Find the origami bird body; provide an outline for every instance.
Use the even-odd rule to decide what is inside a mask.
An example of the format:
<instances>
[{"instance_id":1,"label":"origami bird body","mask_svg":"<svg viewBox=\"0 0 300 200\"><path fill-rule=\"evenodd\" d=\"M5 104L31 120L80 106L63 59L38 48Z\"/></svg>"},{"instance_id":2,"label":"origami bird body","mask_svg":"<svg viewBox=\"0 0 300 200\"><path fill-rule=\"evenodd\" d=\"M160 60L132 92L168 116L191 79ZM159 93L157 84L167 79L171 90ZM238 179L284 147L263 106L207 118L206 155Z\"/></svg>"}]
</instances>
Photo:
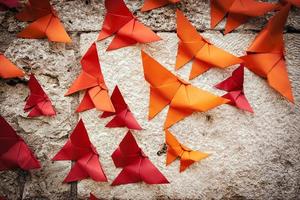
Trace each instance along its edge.
<instances>
[{"instance_id":1,"label":"origami bird body","mask_svg":"<svg viewBox=\"0 0 300 200\"><path fill-rule=\"evenodd\" d=\"M86 91L82 101L76 111L80 112L94 108L98 110L110 112L116 112L111 101L108 93L108 89L105 83L104 78L102 73L97 51L96 43L93 43L81 60L82 70L78 77L73 83L66 94L68 95L84 90Z\"/></svg>"},{"instance_id":2,"label":"origami bird body","mask_svg":"<svg viewBox=\"0 0 300 200\"><path fill-rule=\"evenodd\" d=\"M138 146L131 132L129 130L128 132L122 141L119 146L112 155L112 158L116 167L119 168L123 168L119 175L115 179L112 184L113 186L123 184L142 182L142 181L148 184L162 184L169 183L167 179L163 175L151 162L149 159Z\"/></svg>"},{"instance_id":3,"label":"origami bird body","mask_svg":"<svg viewBox=\"0 0 300 200\"><path fill-rule=\"evenodd\" d=\"M229 101L221 97L217 96L205 91L195 87L177 77L167 70L161 65L147 54L142 51L142 58L144 70L144 74L146 81L150 83L150 96L149 115L149 119L152 119L156 115L168 105L169 105L169 108L166 121L165 122L164 128L168 128L179 121L190 115L194 112L204 112L223 104L227 103Z\"/></svg>"},{"instance_id":4,"label":"origami bird body","mask_svg":"<svg viewBox=\"0 0 300 200\"><path fill-rule=\"evenodd\" d=\"M249 112L253 112L253 110L250 105L244 93L243 82L244 84L244 67L245 66L241 65L231 74L233 75L215 86L217 88L228 92L227 94L223 95L223 97L230 100L231 101L227 103Z\"/></svg>"},{"instance_id":5,"label":"origami bird body","mask_svg":"<svg viewBox=\"0 0 300 200\"><path fill-rule=\"evenodd\" d=\"M19 6L19 0L0 0L0 11L5 10L7 8L14 8Z\"/></svg>"},{"instance_id":6,"label":"origami bird body","mask_svg":"<svg viewBox=\"0 0 300 200\"><path fill-rule=\"evenodd\" d=\"M170 131L166 130L165 132L166 136L166 143L168 147L167 150L167 154L166 165L168 165L175 161L178 158L180 158L180 172L182 172L188 168L188 167L194 163L206 158L210 155L208 154L197 151L192 150L186 147L180 143L179 142L176 138Z\"/></svg>"},{"instance_id":7,"label":"origami bird body","mask_svg":"<svg viewBox=\"0 0 300 200\"><path fill-rule=\"evenodd\" d=\"M99 155L96 149L92 144L89 139L86 129L82 120L81 119L72 133L69 139L62 149L58 152L52 160L56 161L61 160L71 160L76 162L71 169L69 173L63 182L72 182L81 180L89 177L98 182L107 182L107 179L103 171L99 161Z\"/></svg>"},{"instance_id":8,"label":"origami bird body","mask_svg":"<svg viewBox=\"0 0 300 200\"><path fill-rule=\"evenodd\" d=\"M258 35L247 51L247 55L242 58L244 61L247 68L256 74L268 80L269 85L286 98L291 102L294 102L293 94L287 71L286 66L284 55L284 45L283 34L284 26L286 22L291 5L292 4L286 3L275 16L270 19L267 25Z\"/></svg>"},{"instance_id":9,"label":"origami bird body","mask_svg":"<svg viewBox=\"0 0 300 200\"><path fill-rule=\"evenodd\" d=\"M61 42L68 43L72 41L66 32L56 13L50 4L49 0L29 0L28 4L26 5L25 9L16 16L18 20L25 21L34 21L18 34L18 37L24 38L37 39L47 38L51 41L56 42Z\"/></svg>"},{"instance_id":10,"label":"origami bird body","mask_svg":"<svg viewBox=\"0 0 300 200\"><path fill-rule=\"evenodd\" d=\"M29 81L28 86L30 90L30 94L27 98L27 101L25 106L24 109L25 112L29 112L28 117L48 116L52 116L57 114L56 113L51 102L51 101L40 85L37 80L33 74L31 74Z\"/></svg>"},{"instance_id":11,"label":"origami bird body","mask_svg":"<svg viewBox=\"0 0 300 200\"><path fill-rule=\"evenodd\" d=\"M141 130L143 130L142 129L136 120L125 101L117 85L112 93L111 100L116 111L115 112L104 112L101 116L101 118L105 118L107 117L114 116L114 118L105 126L108 127L127 127L128 129Z\"/></svg>"},{"instance_id":12,"label":"origami bird body","mask_svg":"<svg viewBox=\"0 0 300 200\"><path fill-rule=\"evenodd\" d=\"M102 27L102 29L98 37L98 40L102 40L106 38L115 34L115 36L107 50L112 50L128 46L133 45L137 43L144 43L155 42L161 39L149 28L140 23L133 15L126 6L123 0L105 0L105 5L107 12Z\"/></svg>"},{"instance_id":13,"label":"origami bird body","mask_svg":"<svg viewBox=\"0 0 300 200\"><path fill-rule=\"evenodd\" d=\"M90 200L100 200L98 198L91 193L90 194Z\"/></svg>"},{"instance_id":14,"label":"origami bird body","mask_svg":"<svg viewBox=\"0 0 300 200\"><path fill-rule=\"evenodd\" d=\"M203 38L192 25L184 15L181 11L177 10L176 14L177 16L177 34L180 40L179 43L177 56L176 63L176 69L179 69L193 59L194 61L192 66L192 70L190 74L190 80L200 75L208 70L213 67L225 68L236 64L242 63L241 59L213 45Z\"/></svg>"},{"instance_id":15,"label":"origami bird body","mask_svg":"<svg viewBox=\"0 0 300 200\"><path fill-rule=\"evenodd\" d=\"M24 71L20 69L16 66L4 56L5 55L0 54L0 78L9 79L7 78L23 77L24 75Z\"/></svg>"},{"instance_id":16,"label":"origami bird body","mask_svg":"<svg viewBox=\"0 0 300 200\"><path fill-rule=\"evenodd\" d=\"M211 0L211 28L215 28L216 25L227 15L228 15L226 24L225 29L225 34L230 32L241 25L245 23L251 18L265 15L266 13L271 11L277 8L277 5L275 4L265 2L261 2L254 0Z\"/></svg>"},{"instance_id":17,"label":"origami bird body","mask_svg":"<svg viewBox=\"0 0 300 200\"><path fill-rule=\"evenodd\" d=\"M35 157L34 155L25 142L21 137L17 135L15 131L5 120L1 115L0 118L0 171L18 168L25 170L37 169L41 167L39 162Z\"/></svg>"},{"instance_id":18,"label":"origami bird body","mask_svg":"<svg viewBox=\"0 0 300 200\"><path fill-rule=\"evenodd\" d=\"M147 11L161 7L162 7L168 4L174 4L180 2L180 0L145 0L144 3L143 7L141 9L142 12Z\"/></svg>"}]
</instances>

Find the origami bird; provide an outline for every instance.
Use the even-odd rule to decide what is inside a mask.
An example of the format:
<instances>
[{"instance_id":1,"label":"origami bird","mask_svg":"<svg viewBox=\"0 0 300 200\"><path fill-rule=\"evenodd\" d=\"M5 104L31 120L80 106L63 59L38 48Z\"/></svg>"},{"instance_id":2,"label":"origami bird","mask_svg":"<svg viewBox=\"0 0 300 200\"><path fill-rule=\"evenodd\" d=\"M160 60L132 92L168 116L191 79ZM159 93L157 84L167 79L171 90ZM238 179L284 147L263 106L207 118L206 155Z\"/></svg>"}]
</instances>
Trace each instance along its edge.
<instances>
[{"instance_id":1,"label":"origami bird","mask_svg":"<svg viewBox=\"0 0 300 200\"><path fill-rule=\"evenodd\" d=\"M117 127L127 127L128 129L141 130L143 130L142 129L136 120L125 101L117 85L112 93L111 100L116 111L115 112L104 112L101 116L100 118L106 118L112 116L116 116L105 126L110 128Z\"/></svg>"},{"instance_id":2,"label":"origami bird","mask_svg":"<svg viewBox=\"0 0 300 200\"><path fill-rule=\"evenodd\" d=\"M241 25L247 22L250 18L262 16L268 12L272 11L278 7L276 4L265 2L261 2L254 0L211 0L211 28L215 28L218 23L227 15L227 21L225 27L225 35Z\"/></svg>"},{"instance_id":3,"label":"origami bird","mask_svg":"<svg viewBox=\"0 0 300 200\"><path fill-rule=\"evenodd\" d=\"M165 134L167 147L167 152L166 165L168 165L175 161L178 157L180 160L180 172L181 172L185 171L188 167L194 163L206 158L210 155L208 154L197 151L192 150L188 148L181 144L171 132L167 130L165 130Z\"/></svg>"},{"instance_id":4,"label":"origami bird","mask_svg":"<svg viewBox=\"0 0 300 200\"><path fill-rule=\"evenodd\" d=\"M24 75L24 71L20 69L16 66L4 56L5 55L0 54L0 78L8 79L9 78L23 77Z\"/></svg>"},{"instance_id":5,"label":"origami bird","mask_svg":"<svg viewBox=\"0 0 300 200\"><path fill-rule=\"evenodd\" d=\"M135 16L131 13L125 4L123 0L105 0L105 6L107 11L102 27L102 29L98 37L98 40L102 40L115 34L114 38L110 44L107 50L112 50L136 44L137 43L148 43L157 41L162 39L154 33L151 29L145 26L137 20Z\"/></svg>"},{"instance_id":6,"label":"origami bird","mask_svg":"<svg viewBox=\"0 0 300 200\"><path fill-rule=\"evenodd\" d=\"M200 75L208 70L213 67L224 68L237 64L242 63L241 59L213 45L201 36L184 15L181 11L177 10L176 14L177 16L177 35L180 41L179 41L177 57L176 62L176 69L179 69L193 59L192 69L189 78L192 79Z\"/></svg>"},{"instance_id":7,"label":"origami bird","mask_svg":"<svg viewBox=\"0 0 300 200\"><path fill-rule=\"evenodd\" d=\"M141 9L142 12L146 11L150 11L150 10L165 6L165 5L170 4L175 4L181 1L179 0L145 0L144 3L143 7Z\"/></svg>"},{"instance_id":8,"label":"origami bird","mask_svg":"<svg viewBox=\"0 0 300 200\"><path fill-rule=\"evenodd\" d=\"M223 97L230 100L231 101L227 103L239 108L240 109L253 113L253 110L250 105L244 93L243 82L244 84L244 65L240 65L232 74L233 75L215 86L217 88L228 92L227 94L223 95Z\"/></svg>"},{"instance_id":9,"label":"origami bird","mask_svg":"<svg viewBox=\"0 0 300 200\"><path fill-rule=\"evenodd\" d=\"M66 32L55 11L50 4L49 0L30 0L24 9L24 10L19 13L16 17L21 21L28 21L33 22L18 34L18 37L23 38L38 39L47 38L51 41L56 42L70 43L71 39Z\"/></svg>"},{"instance_id":10,"label":"origami bird","mask_svg":"<svg viewBox=\"0 0 300 200\"><path fill-rule=\"evenodd\" d=\"M96 43L93 43L81 60L82 70L78 77L73 83L65 95L70 95L79 91L85 90L85 94L81 102L76 111L76 112L80 112L94 108L101 111L115 112L115 110L109 96L107 87L102 73L97 50Z\"/></svg>"},{"instance_id":11,"label":"origami bird","mask_svg":"<svg viewBox=\"0 0 300 200\"><path fill-rule=\"evenodd\" d=\"M41 168L39 161L36 159L34 155L25 142L21 137L17 135L15 131L6 121L1 115L0 118L0 171L13 169L16 168L20 168L24 170L28 170Z\"/></svg>"},{"instance_id":12,"label":"origami bird","mask_svg":"<svg viewBox=\"0 0 300 200\"><path fill-rule=\"evenodd\" d=\"M52 116L57 114L56 113L50 99L49 98L33 74L31 74L29 79L28 86L30 90L30 94L27 98L27 101L25 106L24 109L25 112L29 112L28 117L48 116Z\"/></svg>"},{"instance_id":13,"label":"origami bird","mask_svg":"<svg viewBox=\"0 0 300 200\"><path fill-rule=\"evenodd\" d=\"M169 183L162 173L153 165L149 159L139 147L136 142L134 137L129 130L126 135L112 155L113 162L117 168L123 168L119 175L115 179L112 184L113 186L118 185L131 183L142 182L142 181L148 184L164 184Z\"/></svg>"},{"instance_id":14,"label":"origami bird","mask_svg":"<svg viewBox=\"0 0 300 200\"><path fill-rule=\"evenodd\" d=\"M80 119L75 129L71 134L69 139L62 149L58 152L52 160L56 161L65 160L71 160L75 162L66 178L63 181L68 183L81 180L89 177L98 182L107 182L107 179L100 164L99 159L99 155L96 149L90 141L86 129L82 120Z\"/></svg>"},{"instance_id":15,"label":"origami bird","mask_svg":"<svg viewBox=\"0 0 300 200\"><path fill-rule=\"evenodd\" d=\"M19 0L0 0L0 11L5 10L8 8L14 8L19 6Z\"/></svg>"},{"instance_id":16,"label":"origami bird","mask_svg":"<svg viewBox=\"0 0 300 200\"><path fill-rule=\"evenodd\" d=\"M246 67L257 75L267 79L269 85L273 88L283 96L293 103L294 101L293 94L286 67L286 64L284 56L284 47L283 32L290 8L291 8L291 4L287 3L270 19L267 25L257 36L247 51L247 55L241 58L244 60Z\"/></svg>"},{"instance_id":17,"label":"origami bird","mask_svg":"<svg viewBox=\"0 0 300 200\"><path fill-rule=\"evenodd\" d=\"M170 127L174 124L195 112L204 112L223 104L229 102L229 100L212 94L201 89L197 88L175 76L156 61L144 52L142 50L142 58L144 70L144 75L146 80L150 85L150 96L149 115L149 119L151 119L157 115L162 110L169 105L169 108L166 120L164 126L165 129Z\"/></svg>"},{"instance_id":18,"label":"origami bird","mask_svg":"<svg viewBox=\"0 0 300 200\"><path fill-rule=\"evenodd\" d=\"M91 193L90 194L90 200L100 200L98 198Z\"/></svg>"}]
</instances>

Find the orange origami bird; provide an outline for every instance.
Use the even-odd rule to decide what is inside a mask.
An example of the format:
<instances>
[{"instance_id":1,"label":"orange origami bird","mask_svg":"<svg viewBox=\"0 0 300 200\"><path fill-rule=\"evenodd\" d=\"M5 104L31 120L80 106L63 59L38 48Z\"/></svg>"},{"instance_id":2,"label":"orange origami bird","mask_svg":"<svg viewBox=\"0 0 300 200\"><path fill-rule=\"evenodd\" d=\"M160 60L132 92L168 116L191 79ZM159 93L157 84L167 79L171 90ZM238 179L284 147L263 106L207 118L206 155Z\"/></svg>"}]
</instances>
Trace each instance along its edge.
<instances>
[{"instance_id":1,"label":"orange origami bird","mask_svg":"<svg viewBox=\"0 0 300 200\"><path fill-rule=\"evenodd\" d=\"M4 56L5 55L0 54L0 78L9 79L7 78L23 77L24 75L24 71L20 69L16 66Z\"/></svg>"},{"instance_id":2,"label":"orange origami bird","mask_svg":"<svg viewBox=\"0 0 300 200\"><path fill-rule=\"evenodd\" d=\"M230 101L223 98L212 94L201 89L197 88L186 82L174 75L166 69L160 64L151 57L142 51L142 58L144 71L144 75L146 80L150 85L150 96L149 115L149 119L151 119L157 115L162 110L169 105L169 108L166 120L164 126L165 129L170 127L174 124L195 112L204 112L223 104L224 104Z\"/></svg>"},{"instance_id":3,"label":"orange origami bird","mask_svg":"<svg viewBox=\"0 0 300 200\"><path fill-rule=\"evenodd\" d=\"M23 38L38 39L47 38L51 41L56 42L61 42L68 43L72 41L66 32L55 11L50 4L49 0L30 0L26 6L23 11L16 16L18 20L25 21L34 21L30 24L23 30L18 34L18 37Z\"/></svg>"},{"instance_id":4,"label":"orange origami bird","mask_svg":"<svg viewBox=\"0 0 300 200\"><path fill-rule=\"evenodd\" d=\"M277 8L277 5L275 4L265 2L261 2L254 0L211 0L211 28L215 28L218 23L227 15L227 21L225 27L225 34L230 32L239 26L247 22L251 18L265 15L266 13L271 11Z\"/></svg>"},{"instance_id":5,"label":"orange origami bird","mask_svg":"<svg viewBox=\"0 0 300 200\"><path fill-rule=\"evenodd\" d=\"M291 102L294 102L293 94L287 71L286 66L284 55L284 45L283 32L290 8L291 8L291 4L287 3L281 9L275 16L270 19L267 25L258 35L247 51L247 55L241 58L245 61L245 66L250 70L256 74L268 80L269 85L277 91Z\"/></svg>"},{"instance_id":6,"label":"orange origami bird","mask_svg":"<svg viewBox=\"0 0 300 200\"><path fill-rule=\"evenodd\" d=\"M212 67L216 67L223 68L233 65L242 63L241 59L213 45L203 38L192 25L184 15L181 11L177 10L176 14L177 16L177 34L180 40L179 43L175 69L179 69L193 59L194 59L191 72L189 78L192 79L208 70Z\"/></svg>"},{"instance_id":7,"label":"orange origami bird","mask_svg":"<svg viewBox=\"0 0 300 200\"><path fill-rule=\"evenodd\" d=\"M179 0L145 0L144 3L143 7L141 9L142 12L146 11L150 11L150 10L165 6L165 5L170 4L175 4L181 1Z\"/></svg>"},{"instance_id":8,"label":"orange origami bird","mask_svg":"<svg viewBox=\"0 0 300 200\"><path fill-rule=\"evenodd\" d=\"M94 108L98 110L110 112L116 112L108 94L108 89L105 83L105 81L102 73L97 51L96 43L94 42L88 50L81 60L82 70L78 77L73 83L66 94L66 96L77 92L82 90L86 91L83 99L75 112L80 112Z\"/></svg>"},{"instance_id":9,"label":"orange origami bird","mask_svg":"<svg viewBox=\"0 0 300 200\"><path fill-rule=\"evenodd\" d=\"M167 152L166 165L168 165L175 161L178 158L180 158L180 172L182 172L188 168L191 165L196 162L204 159L208 157L210 155L208 154L197 151L192 150L188 148L181 144L171 132L165 129L166 143L168 147Z\"/></svg>"}]
</instances>

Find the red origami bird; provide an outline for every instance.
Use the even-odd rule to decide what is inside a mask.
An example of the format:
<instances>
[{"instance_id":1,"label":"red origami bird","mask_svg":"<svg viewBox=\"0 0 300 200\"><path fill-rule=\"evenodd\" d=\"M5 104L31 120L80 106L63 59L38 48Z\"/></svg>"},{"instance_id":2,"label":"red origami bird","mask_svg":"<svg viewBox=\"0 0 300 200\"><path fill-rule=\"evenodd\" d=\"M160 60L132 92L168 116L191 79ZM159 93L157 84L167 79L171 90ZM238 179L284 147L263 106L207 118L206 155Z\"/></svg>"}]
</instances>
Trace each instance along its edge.
<instances>
[{"instance_id":1,"label":"red origami bird","mask_svg":"<svg viewBox=\"0 0 300 200\"><path fill-rule=\"evenodd\" d=\"M111 100L116 111L114 112L104 112L101 116L101 118L106 118L115 115L115 117L105 126L110 128L117 127L127 127L128 129L141 130L143 130L142 129L134 117L128 106L125 101L118 87L117 85L112 93Z\"/></svg>"},{"instance_id":2,"label":"red origami bird","mask_svg":"<svg viewBox=\"0 0 300 200\"><path fill-rule=\"evenodd\" d=\"M100 200L98 198L91 193L90 194L90 200Z\"/></svg>"},{"instance_id":3,"label":"red origami bird","mask_svg":"<svg viewBox=\"0 0 300 200\"><path fill-rule=\"evenodd\" d=\"M4 55L0 54L0 78L4 78L5 79L9 78L22 77L24 76L24 71L20 69L7 59Z\"/></svg>"},{"instance_id":4,"label":"red origami bird","mask_svg":"<svg viewBox=\"0 0 300 200\"><path fill-rule=\"evenodd\" d=\"M36 159L34 155L25 142L21 137L17 135L15 131L5 120L1 115L0 118L0 171L13 169L16 168L20 168L24 170L28 170L41 168L39 161Z\"/></svg>"},{"instance_id":5,"label":"red origami bird","mask_svg":"<svg viewBox=\"0 0 300 200\"><path fill-rule=\"evenodd\" d=\"M93 43L81 60L82 69L81 73L78 77L73 83L66 94L69 95L75 93L79 91L85 90L85 94L81 102L76 111L76 112L80 112L94 108L95 108L101 111L116 112L111 101L108 93L108 89L105 83L100 64L97 51L96 43Z\"/></svg>"},{"instance_id":6,"label":"red origami bird","mask_svg":"<svg viewBox=\"0 0 300 200\"><path fill-rule=\"evenodd\" d=\"M51 41L56 42L61 42L68 43L72 41L66 32L55 11L50 4L49 0L30 0L26 6L23 11L16 16L18 20L25 21L34 21L29 25L22 31L17 36L23 38L38 39L47 38Z\"/></svg>"},{"instance_id":7,"label":"red origami bird","mask_svg":"<svg viewBox=\"0 0 300 200\"><path fill-rule=\"evenodd\" d=\"M225 34L230 32L239 26L245 23L251 18L265 15L266 13L271 11L277 8L277 5L275 4L265 2L261 2L254 0L211 0L211 28L215 28L215 27L227 14L227 20L225 28Z\"/></svg>"},{"instance_id":8,"label":"red origami bird","mask_svg":"<svg viewBox=\"0 0 300 200\"><path fill-rule=\"evenodd\" d=\"M56 113L52 104L49 98L42 88L33 74L31 74L29 79L28 86L30 90L30 94L27 98L27 101L25 106L24 109L25 112L29 112L28 117L48 116L52 116L57 114Z\"/></svg>"},{"instance_id":9,"label":"red origami bird","mask_svg":"<svg viewBox=\"0 0 300 200\"><path fill-rule=\"evenodd\" d=\"M4 10L8 8L14 8L19 6L19 0L0 0L0 11Z\"/></svg>"},{"instance_id":10,"label":"red origami bird","mask_svg":"<svg viewBox=\"0 0 300 200\"><path fill-rule=\"evenodd\" d=\"M148 184L162 184L169 183L162 173L153 165L149 159L139 147L136 142L131 132L129 130L126 135L122 141L119 145L118 149L116 149L112 155L112 158L116 167L119 168L123 168L119 175L115 179L112 184L113 186L117 185L133 183L140 182L144 182Z\"/></svg>"},{"instance_id":11,"label":"red origami bird","mask_svg":"<svg viewBox=\"0 0 300 200\"><path fill-rule=\"evenodd\" d=\"M116 35L109 46L107 50L112 50L128 46L133 45L137 43L148 43L157 41L162 39L154 33L151 29L145 26L137 20L127 7L123 0L105 0L105 6L107 11L104 22L103 21L102 29L98 37L98 40L102 40L116 33Z\"/></svg>"},{"instance_id":12,"label":"red origami bird","mask_svg":"<svg viewBox=\"0 0 300 200\"><path fill-rule=\"evenodd\" d=\"M248 101L244 93L243 82L244 84L244 65L240 65L232 74L233 75L215 86L217 88L228 92L227 94L223 95L223 97L230 100L231 101L227 103L246 111L253 112L253 110L248 102Z\"/></svg>"},{"instance_id":13,"label":"red origami bird","mask_svg":"<svg viewBox=\"0 0 300 200\"><path fill-rule=\"evenodd\" d=\"M161 7L162 7L168 4L174 4L180 2L180 0L145 0L144 3L143 7L141 9L142 12L147 11Z\"/></svg>"},{"instance_id":14,"label":"red origami bird","mask_svg":"<svg viewBox=\"0 0 300 200\"><path fill-rule=\"evenodd\" d=\"M69 139L62 149L58 152L52 160L56 161L63 160L71 160L76 162L72 167L69 173L63 182L72 182L77 181L91 177L94 181L101 182L107 182L107 179L100 164L99 159L99 155L96 149L92 144L89 139L86 129L82 120L80 120L74 130L71 134Z\"/></svg>"}]
</instances>

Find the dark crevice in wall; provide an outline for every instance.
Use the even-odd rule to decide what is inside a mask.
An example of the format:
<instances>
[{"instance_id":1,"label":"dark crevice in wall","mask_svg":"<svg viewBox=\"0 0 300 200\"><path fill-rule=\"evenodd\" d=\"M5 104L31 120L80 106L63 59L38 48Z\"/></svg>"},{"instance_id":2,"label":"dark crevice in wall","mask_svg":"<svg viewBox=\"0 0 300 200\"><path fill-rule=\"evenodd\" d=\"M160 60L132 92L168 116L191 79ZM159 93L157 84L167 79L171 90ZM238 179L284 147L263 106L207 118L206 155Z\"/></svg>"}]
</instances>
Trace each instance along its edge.
<instances>
[{"instance_id":1,"label":"dark crevice in wall","mask_svg":"<svg viewBox=\"0 0 300 200\"><path fill-rule=\"evenodd\" d=\"M18 171L18 175L19 191L19 198L17 199L21 200L23 199L24 189L25 189L26 179L29 174L27 171L19 170Z\"/></svg>"}]
</instances>

